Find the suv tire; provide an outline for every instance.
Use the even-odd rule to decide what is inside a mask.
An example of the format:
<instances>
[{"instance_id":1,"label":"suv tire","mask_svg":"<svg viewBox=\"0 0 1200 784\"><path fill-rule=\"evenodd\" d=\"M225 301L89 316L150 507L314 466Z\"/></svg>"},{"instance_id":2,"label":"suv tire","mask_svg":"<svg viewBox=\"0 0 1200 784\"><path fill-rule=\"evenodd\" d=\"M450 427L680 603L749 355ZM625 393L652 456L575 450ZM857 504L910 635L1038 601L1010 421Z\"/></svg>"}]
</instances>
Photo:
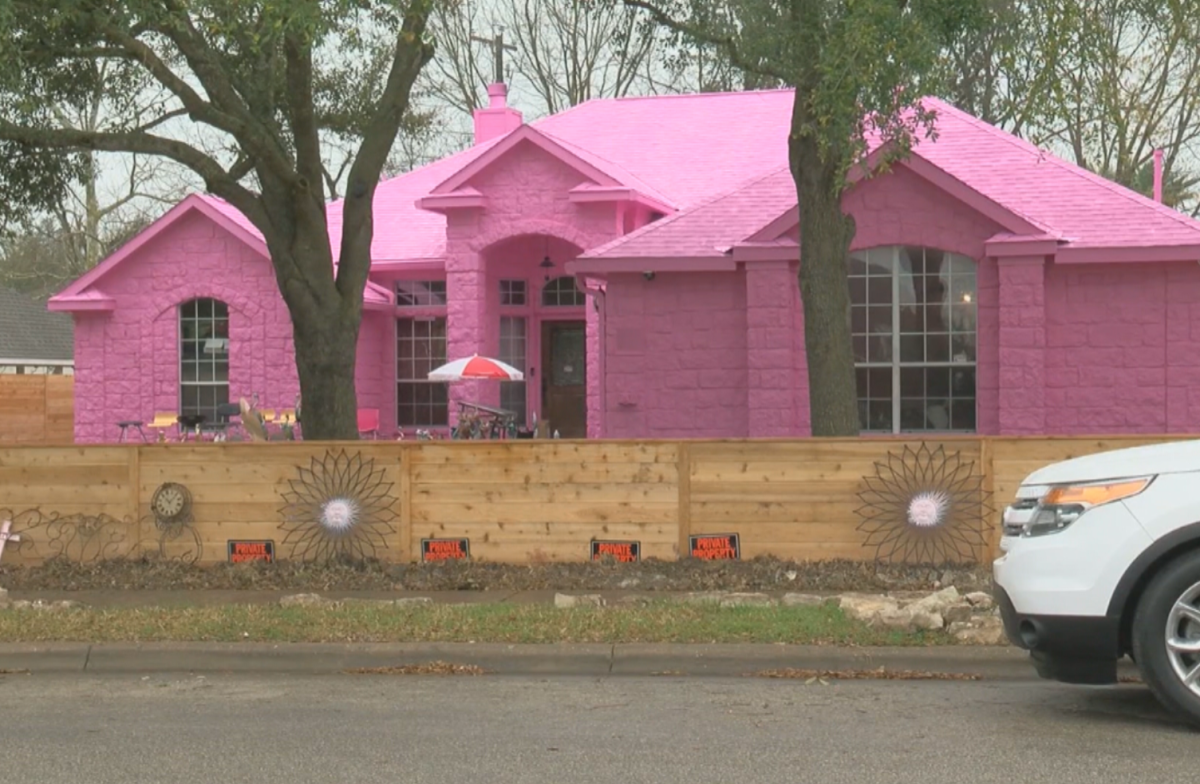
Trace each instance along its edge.
<instances>
[{"instance_id":1,"label":"suv tire","mask_svg":"<svg viewBox=\"0 0 1200 784\"><path fill-rule=\"evenodd\" d=\"M1137 604L1132 626L1132 657L1136 662L1144 681L1158 700L1172 712L1200 728L1200 549L1185 554L1168 563L1150 582ZM1195 640L1196 652L1172 651L1168 645L1168 637ZM1176 612L1176 604L1182 601L1196 608L1194 615ZM1184 673L1190 673L1194 679L1192 689L1185 682Z\"/></svg>"}]
</instances>

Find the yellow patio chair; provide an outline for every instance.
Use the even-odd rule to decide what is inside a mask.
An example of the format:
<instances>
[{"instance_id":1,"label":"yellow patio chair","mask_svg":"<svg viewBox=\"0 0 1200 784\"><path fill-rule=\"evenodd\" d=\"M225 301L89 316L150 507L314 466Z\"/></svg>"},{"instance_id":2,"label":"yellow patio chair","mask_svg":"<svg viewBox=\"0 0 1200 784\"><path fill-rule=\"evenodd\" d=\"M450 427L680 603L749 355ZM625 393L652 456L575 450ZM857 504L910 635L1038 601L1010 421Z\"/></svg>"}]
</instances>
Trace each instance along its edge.
<instances>
[{"instance_id":1,"label":"yellow patio chair","mask_svg":"<svg viewBox=\"0 0 1200 784\"><path fill-rule=\"evenodd\" d=\"M169 412L156 412L153 421L149 423L148 427L157 431L162 431L178 427L178 414Z\"/></svg>"}]
</instances>

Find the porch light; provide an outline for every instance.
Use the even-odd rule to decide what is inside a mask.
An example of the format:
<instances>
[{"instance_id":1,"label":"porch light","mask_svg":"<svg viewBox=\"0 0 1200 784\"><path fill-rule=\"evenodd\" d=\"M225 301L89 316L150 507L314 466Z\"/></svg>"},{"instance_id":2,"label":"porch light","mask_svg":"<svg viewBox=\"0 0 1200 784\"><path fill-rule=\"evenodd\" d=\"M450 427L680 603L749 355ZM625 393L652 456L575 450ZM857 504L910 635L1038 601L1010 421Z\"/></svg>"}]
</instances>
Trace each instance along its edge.
<instances>
[{"instance_id":1,"label":"porch light","mask_svg":"<svg viewBox=\"0 0 1200 784\"><path fill-rule=\"evenodd\" d=\"M555 266L547 254L542 261L539 266L545 271L544 276L544 280L548 282L550 279L550 271Z\"/></svg>"}]
</instances>

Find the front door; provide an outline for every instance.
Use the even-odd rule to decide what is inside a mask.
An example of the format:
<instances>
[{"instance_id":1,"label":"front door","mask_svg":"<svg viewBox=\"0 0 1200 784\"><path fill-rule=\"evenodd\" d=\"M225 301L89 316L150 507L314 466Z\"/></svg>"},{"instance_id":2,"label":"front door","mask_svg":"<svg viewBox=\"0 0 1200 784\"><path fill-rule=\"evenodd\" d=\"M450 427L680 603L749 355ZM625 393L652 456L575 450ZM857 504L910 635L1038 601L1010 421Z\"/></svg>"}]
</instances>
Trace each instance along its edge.
<instances>
[{"instance_id":1,"label":"front door","mask_svg":"<svg viewBox=\"0 0 1200 784\"><path fill-rule=\"evenodd\" d=\"M557 430L561 438L586 438L586 330L584 321L547 321L542 323L542 417L547 420L550 434Z\"/></svg>"}]
</instances>

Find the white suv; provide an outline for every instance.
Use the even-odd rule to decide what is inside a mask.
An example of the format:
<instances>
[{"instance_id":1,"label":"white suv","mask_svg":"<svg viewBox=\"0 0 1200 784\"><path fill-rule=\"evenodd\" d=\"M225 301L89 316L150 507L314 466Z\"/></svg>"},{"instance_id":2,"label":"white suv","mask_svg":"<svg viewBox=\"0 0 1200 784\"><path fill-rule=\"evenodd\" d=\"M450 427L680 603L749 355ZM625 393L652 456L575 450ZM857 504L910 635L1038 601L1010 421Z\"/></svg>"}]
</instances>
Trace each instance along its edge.
<instances>
[{"instance_id":1,"label":"white suv","mask_svg":"<svg viewBox=\"0 0 1200 784\"><path fill-rule=\"evenodd\" d=\"M1117 682L1117 661L1127 654L1136 662L1147 685L1167 708L1200 725L1200 440L1122 449L1060 462L1034 472L1025 479L1003 517L1002 555L993 563L995 594L1010 641L1029 651L1040 677L1076 684L1111 684Z\"/></svg>"}]
</instances>

